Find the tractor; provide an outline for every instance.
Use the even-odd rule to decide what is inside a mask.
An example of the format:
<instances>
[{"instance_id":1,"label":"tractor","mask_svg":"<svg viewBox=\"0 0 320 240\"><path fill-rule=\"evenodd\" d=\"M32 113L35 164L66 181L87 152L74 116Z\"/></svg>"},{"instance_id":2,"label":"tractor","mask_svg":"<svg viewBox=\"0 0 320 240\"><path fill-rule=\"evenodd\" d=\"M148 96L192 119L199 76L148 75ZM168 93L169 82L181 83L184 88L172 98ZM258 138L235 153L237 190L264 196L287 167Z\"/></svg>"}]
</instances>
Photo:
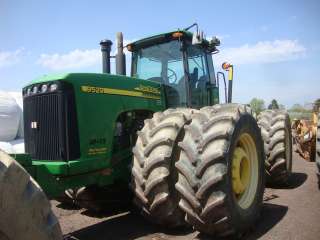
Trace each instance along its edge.
<instances>
[{"instance_id":1,"label":"tractor","mask_svg":"<svg viewBox=\"0 0 320 240\"><path fill-rule=\"evenodd\" d=\"M292 128L293 138L295 146L295 150L300 156L306 160L311 162L316 161L316 172L318 179L318 186L320 190L320 119L320 112L319 105L320 101L318 98L312 105L312 111L310 120L304 119L294 119L292 124Z\"/></svg>"},{"instance_id":2,"label":"tractor","mask_svg":"<svg viewBox=\"0 0 320 240\"><path fill-rule=\"evenodd\" d=\"M286 112L270 110L261 113L256 119L248 105L232 103L233 65L224 63L222 68L228 71L228 92L225 103L219 103L219 81L225 80L223 71L215 74L212 55L218 53L219 40L214 37L208 41L198 29L197 23L189 27L147 37L124 46L122 33L117 34L118 50L116 56L116 74L110 74L110 55L112 43L109 39L101 41L103 73L74 73L45 75L33 81L23 88L25 153L9 155L0 150L0 239L13 240L56 240L63 239L59 222L52 211L49 200L61 196L66 190L84 187L116 187L122 184L128 185L132 191L133 201L142 215L153 222L167 227L190 226L202 233L217 236L239 235L254 225L260 214L265 184L265 178L271 184L285 184L290 176L292 165L290 120ZM131 54L131 77L126 76L125 47ZM189 30L196 26L194 33Z\"/></svg>"}]
</instances>

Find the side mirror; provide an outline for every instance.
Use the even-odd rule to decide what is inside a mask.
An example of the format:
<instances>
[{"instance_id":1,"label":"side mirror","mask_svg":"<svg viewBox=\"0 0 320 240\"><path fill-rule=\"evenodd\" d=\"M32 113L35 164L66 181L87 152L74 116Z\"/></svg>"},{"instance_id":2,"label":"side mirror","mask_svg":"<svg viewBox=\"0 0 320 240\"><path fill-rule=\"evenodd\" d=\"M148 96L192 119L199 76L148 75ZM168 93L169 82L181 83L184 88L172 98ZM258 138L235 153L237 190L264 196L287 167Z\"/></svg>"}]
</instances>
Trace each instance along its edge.
<instances>
[{"instance_id":1,"label":"side mirror","mask_svg":"<svg viewBox=\"0 0 320 240\"><path fill-rule=\"evenodd\" d=\"M227 94L227 87L226 82L225 75L224 73L219 71L218 73L217 71L217 85L219 86L220 79L222 78L224 85L225 99L225 103L226 103L228 102L227 97L228 97Z\"/></svg>"},{"instance_id":2,"label":"side mirror","mask_svg":"<svg viewBox=\"0 0 320 240\"><path fill-rule=\"evenodd\" d=\"M231 103L232 101L232 90L233 86L232 88L233 82L233 65L229 63L225 62L222 64L222 68L226 71L228 71L228 81L229 79L228 84L228 103Z\"/></svg>"}]
</instances>

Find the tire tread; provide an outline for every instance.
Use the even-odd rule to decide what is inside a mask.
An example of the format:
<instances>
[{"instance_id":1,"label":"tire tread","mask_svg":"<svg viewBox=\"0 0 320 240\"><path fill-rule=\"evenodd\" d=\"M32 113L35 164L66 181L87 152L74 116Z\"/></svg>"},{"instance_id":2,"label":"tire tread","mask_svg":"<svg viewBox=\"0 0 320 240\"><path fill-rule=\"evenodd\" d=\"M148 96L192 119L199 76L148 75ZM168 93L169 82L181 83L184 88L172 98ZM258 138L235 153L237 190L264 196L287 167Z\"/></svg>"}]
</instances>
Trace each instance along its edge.
<instances>
[{"instance_id":1,"label":"tire tread","mask_svg":"<svg viewBox=\"0 0 320 240\"><path fill-rule=\"evenodd\" d=\"M41 240L62 240L62 232L58 220L51 209L51 205L45 194L41 188L37 183L20 164L4 152L0 150L0 210L1 214L0 223L0 228L3 233L5 233L10 240L20 240L24 239Z\"/></svg>"}]
</instances>

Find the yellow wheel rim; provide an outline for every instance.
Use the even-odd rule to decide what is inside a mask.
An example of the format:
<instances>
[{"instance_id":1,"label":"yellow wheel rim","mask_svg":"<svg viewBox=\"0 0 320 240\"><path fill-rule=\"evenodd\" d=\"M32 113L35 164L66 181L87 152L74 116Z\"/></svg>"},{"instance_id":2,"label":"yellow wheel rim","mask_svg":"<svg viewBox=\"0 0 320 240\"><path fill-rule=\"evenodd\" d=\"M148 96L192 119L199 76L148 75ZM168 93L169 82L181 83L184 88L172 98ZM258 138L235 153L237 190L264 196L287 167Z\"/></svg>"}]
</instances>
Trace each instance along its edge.
<instances>
[{"instance_id":1,"label":"yellow wheel rim","mask_svg":"<svg viewBox=\"0 0 320 240\"><path fill-rule=\"evenodd\" d=\"M233 154L232 163L232 188L236 199L239 206L244 209L250 207L255 198L257 188L258 184L259 174L258 161L258 157L255 143L250 135L246 133L240 134L240 136L236 144L236 147Z\"/></svg>"}]
</instances>

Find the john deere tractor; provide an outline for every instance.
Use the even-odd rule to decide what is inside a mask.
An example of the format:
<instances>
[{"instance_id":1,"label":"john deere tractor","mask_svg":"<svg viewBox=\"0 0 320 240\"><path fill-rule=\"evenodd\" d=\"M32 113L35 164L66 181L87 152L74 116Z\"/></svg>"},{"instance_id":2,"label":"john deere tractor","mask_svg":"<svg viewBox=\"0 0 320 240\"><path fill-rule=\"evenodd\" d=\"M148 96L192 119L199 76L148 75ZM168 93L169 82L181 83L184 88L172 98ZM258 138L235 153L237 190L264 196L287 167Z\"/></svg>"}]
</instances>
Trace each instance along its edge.
<instances>
[{"instance_id":1,"label":"john deere tractor","mask_svg":"<svg viewBox=\"0 0 320 240\"><path fill-rule=\"evenodd\" d=\"M232 103L233 66L225 63L222 68L229 71L229 86L226 103L219 103L219 81L216 77L213 65L212 55L218 52L217 47L221 42L216 38L207 41L198 30L191 34L190 28L154 35L123 46L122 34L118 34L118 51L116 57L116 74L110 74L110 62L111 40L101 41L104 73L100 74L88 73L75 73L47 75L33 81L23 88L25 144L26 154L10 155L0 151L0 240L53 240L62 239L61 229L48 200L61 196L68 189L83 187L113 187L124 183L132 189L134 197L133 201L144 216L154 222L171 228L187 224L204 233L221 236L241 234L255 223L261 210L266 174L269 181L275 183L286 183L291 171L291 144L290 121L286 112L270 111L263 112L256 121L247 105ZM132 54L131 77L126 77L124 47ZM225 76L220 72L218 76Z\"/></svg>"}]
</instances>

